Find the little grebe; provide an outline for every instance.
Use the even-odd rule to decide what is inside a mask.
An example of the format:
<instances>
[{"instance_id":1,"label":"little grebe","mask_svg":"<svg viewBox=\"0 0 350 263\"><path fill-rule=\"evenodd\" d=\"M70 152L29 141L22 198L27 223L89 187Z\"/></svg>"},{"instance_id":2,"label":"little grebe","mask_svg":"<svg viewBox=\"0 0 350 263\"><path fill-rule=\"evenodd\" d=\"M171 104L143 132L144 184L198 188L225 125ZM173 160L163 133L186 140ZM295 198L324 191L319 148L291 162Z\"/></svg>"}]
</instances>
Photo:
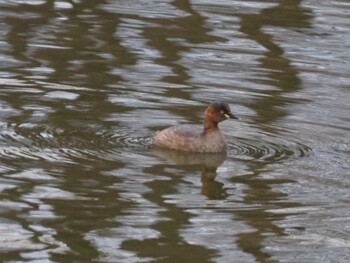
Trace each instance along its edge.
<instances>
[{"instance_id":1,"label":"little grebe","mask_svg":"<svg viewBox=\"0 0 350 263\"><path fill-rule=\"evenodd\" d=\"M214 102L208 106L204 114L204 126L203 128L198 125L189 125L189 124L173 126L165 129L156 133L153 139L153 144L158 147L166 148L176 150L187 152L194 152L209 153L222 152L226 151L227 147L226 141L218 126L219 123L227 119L239 119L231 112L228 104L221 102Z\"/></svg>"}]
</instances>

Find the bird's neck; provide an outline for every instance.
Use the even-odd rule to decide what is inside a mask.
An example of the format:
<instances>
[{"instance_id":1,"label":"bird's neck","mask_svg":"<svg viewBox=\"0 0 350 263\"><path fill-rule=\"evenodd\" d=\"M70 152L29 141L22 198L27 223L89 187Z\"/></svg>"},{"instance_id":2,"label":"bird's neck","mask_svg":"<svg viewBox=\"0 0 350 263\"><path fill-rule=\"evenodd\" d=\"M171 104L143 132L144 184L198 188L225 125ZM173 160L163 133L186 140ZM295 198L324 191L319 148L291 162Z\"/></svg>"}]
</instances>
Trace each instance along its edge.
<instances>
[{"instance_id":1,"label":"bird's neck","mask_svg":"<svg viewBox=\"0 0 350 263\"><path fill-rule=\"evenodd\" d=\"M205 119L204 122L204 132L206 132L213 131L218 129L218 123L210 119Z\"/></svg>"}]
</instances>

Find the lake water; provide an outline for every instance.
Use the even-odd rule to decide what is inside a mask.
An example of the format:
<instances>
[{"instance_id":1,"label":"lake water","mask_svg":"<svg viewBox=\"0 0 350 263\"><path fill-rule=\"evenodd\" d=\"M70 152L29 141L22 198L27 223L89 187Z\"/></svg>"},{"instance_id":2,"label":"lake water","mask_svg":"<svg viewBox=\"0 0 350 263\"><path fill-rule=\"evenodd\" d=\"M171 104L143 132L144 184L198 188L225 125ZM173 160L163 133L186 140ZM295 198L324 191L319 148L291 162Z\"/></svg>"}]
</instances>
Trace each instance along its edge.
<instances>
[{"instance_id":1,"label":"lake water","mask_svg":"<svg viewBox=\"0 0 350 263\"><path fill-rule=\"evenodd\" d=\"M350 1L283 0L279 1L199 0L121 0L85 1L0 0L0 258L2 262L243 262L350 262ZM149 146L154 131L171 125L185 123L201 123L204 110L209 103L217 100L225 100L240 119L220 124L230 146L227 155L205 155L160 151Z\"/></svg>"}]
</instances>

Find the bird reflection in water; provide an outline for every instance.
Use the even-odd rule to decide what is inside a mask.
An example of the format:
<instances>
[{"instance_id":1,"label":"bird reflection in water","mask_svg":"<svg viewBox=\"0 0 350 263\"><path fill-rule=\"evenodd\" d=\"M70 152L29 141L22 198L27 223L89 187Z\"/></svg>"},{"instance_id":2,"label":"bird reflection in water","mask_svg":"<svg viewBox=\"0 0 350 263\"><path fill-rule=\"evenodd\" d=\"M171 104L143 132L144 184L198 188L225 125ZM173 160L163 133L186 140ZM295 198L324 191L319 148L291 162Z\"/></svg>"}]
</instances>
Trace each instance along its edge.
<instances>
[{"instance_id":1,"label":"bird reflection in water","mask_svg":"<svg viewBox=\"0 0 350 263\"><path fill-rule=\"evenodd\" d=\"M180 166L200 167L202 169L201 184L202 182L201 193L206 196L210 199L223 199L227 196L225 188L223 183L216 180L217 173L217 169L225 160L227 156L227 152L217 153L196 153L180 152L172 150L164 149L153 149L154 154L170 162Z\"/></svg>"},{"instance_id":2,"label":"bird reflection in water","mask_svg":"<svg viewBox=\"0 0 350 263\"><path fill-rule=\"evenodd\" d=\"M201 193L206 196L210 199L225 199L227 195L225 188L224 190L224 185L223 183L216 180L217 171L217 167L205 167L204 165L204 170L202 174L201 180L202 184Z\"/></svg>"}]
</instances>

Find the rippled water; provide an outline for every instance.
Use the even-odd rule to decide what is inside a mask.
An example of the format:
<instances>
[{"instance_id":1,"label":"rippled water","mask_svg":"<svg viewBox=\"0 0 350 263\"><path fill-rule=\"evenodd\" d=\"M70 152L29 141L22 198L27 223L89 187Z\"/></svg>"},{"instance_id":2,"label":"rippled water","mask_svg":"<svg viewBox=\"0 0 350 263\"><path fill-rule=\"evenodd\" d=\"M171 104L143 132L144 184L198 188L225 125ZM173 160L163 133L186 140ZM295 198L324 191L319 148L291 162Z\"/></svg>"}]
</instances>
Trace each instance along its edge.
<instances>
[{"instance_id":1,"label":"rippled water","mask_svg":"<svg viewBox=\"0 0 350 263\"><path fill-rule=\"evenodd\" d=\"M350 178L350 94L349 90L350 54L350 4L345 0L323 2L286 0L278 1L154 1L28 1L0 1L0 257L2 262L299 262L350 262L349 198ZM221 126L229 144L228 154L187 154L151 148L151 138L155 131L170 125L182 123L200 123L206 105L213 100L226 100L240 120L223 122Z\"/></svg>"}]
</instances>

